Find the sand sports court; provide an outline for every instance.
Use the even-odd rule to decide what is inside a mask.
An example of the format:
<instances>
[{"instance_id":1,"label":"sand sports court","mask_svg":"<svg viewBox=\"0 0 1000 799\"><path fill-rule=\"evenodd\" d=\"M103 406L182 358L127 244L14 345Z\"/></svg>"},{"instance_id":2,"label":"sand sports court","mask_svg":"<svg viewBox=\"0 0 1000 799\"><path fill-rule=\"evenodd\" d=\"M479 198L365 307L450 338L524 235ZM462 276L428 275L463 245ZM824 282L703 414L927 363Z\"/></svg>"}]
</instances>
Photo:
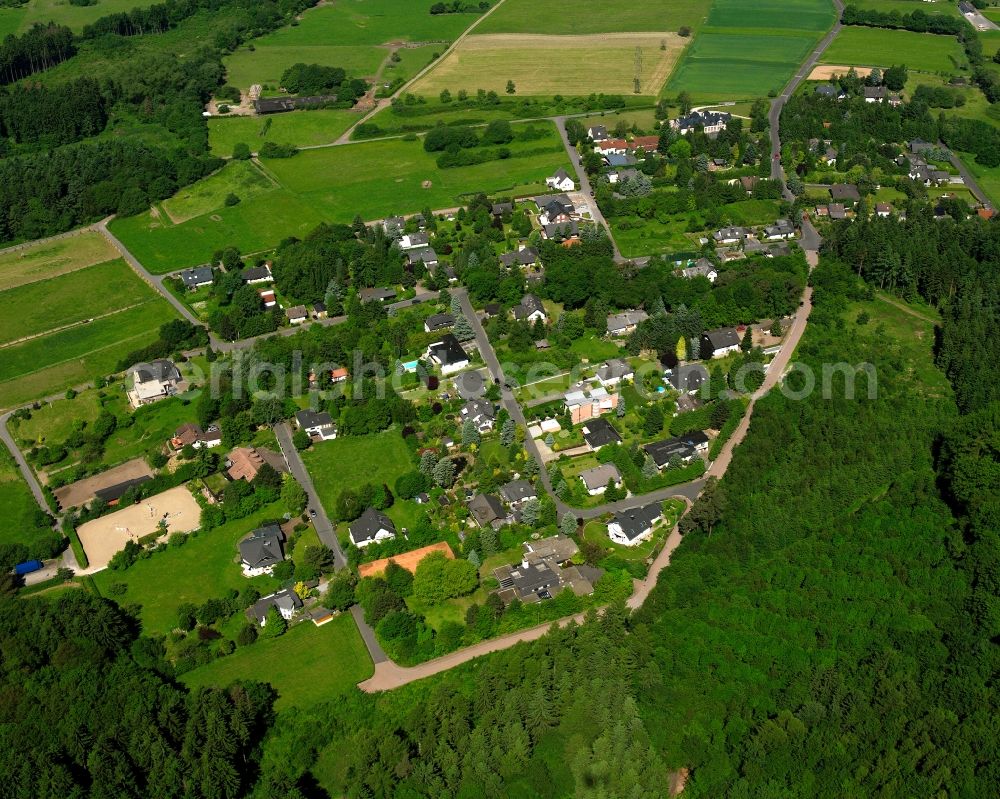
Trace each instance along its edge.
<instances>
[{"instance_id":1,"label":"sand sports court","mask_svg":"<svg viewBox=\"0 0 1000 799\"><path fill-rule=\"evenodd\" d=\"M157 531L160 518L167 518L167 534L178 532L190 532L198 528L200 523L200 507L191 493L185 486L178 486L140 502L84 524L78 528L77 532L92 569L105 568L110 560L130 540L136 541Z\"/></svg>"}]
</instances>

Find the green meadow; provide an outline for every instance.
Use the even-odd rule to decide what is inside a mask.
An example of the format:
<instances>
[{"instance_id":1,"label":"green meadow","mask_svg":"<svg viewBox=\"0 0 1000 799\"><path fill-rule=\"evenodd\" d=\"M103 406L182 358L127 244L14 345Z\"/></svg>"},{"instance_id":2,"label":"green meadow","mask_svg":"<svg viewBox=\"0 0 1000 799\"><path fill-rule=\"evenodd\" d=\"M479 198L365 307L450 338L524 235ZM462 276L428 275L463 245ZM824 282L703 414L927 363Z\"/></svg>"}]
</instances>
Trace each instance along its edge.
<instances>
[{"instance_id":1,"label":"green meadow","mask_svg":"<svg viewBox=\"0 0 1000 799\"><path fill-rule=\"evenodd\" d=\"M853 27L844 27L823 55L822 62L832 64L887 67L896 64L904 64L912 71L937 72L953 72L967 63L963 50L955 37L899 30Z\"/></svg>"},{"instance_id":2,"label":"green meadow","mask_svg":"<svg viewBox=\"0 0 1000 799\"><path fill-rule=\"evenodd\" d=\"M782 29L792 29L800 31L826 31L833 25L836 17L832 3L827 0L714 0L708 16L707 27L712 29L735 28L752 28L765 30Z\"/></svg>"},{"instance_id":3,"label":"green meadow","mask_svg":"<svg viewBox=\"0 0 1000 799\"><path fill-rule=\"evenodd\" d=\"M317 109L275 114L264 117L247 116L215 117L209 120L209 142L212 153L220 157L230 157L237 142L247 144L252 152L257 152L262 144L267 141L304 147L332 143L361 117L358 113L350 110Z\"/></svg>"},{"instance_id":4,"label":"green meadow","mask_svg":"<svg viewBox=\"0 0 1000 799\"><path fill-rule=\"evenodd\" d=\"M711 4L711 0L648 0L642 3L629 0L607 0L591 8L581 8L580 3L569 0L554 0L541 4L533 0L504 0L501 6L475 28L476 34L511 33L542 33L552 35L576 35L623 32L675 32L682 26L698 29Z\"/></svg>"},{"instance_id":5,"label":"green meadow","mask_svg":"<svg viewBox=\"0 0 1000 799\"><path fill-rule=\"evenodd\" d=\"M50 536L49 527L36 525L36 513L38 506L28 486L23 479L12 457L5 446L0 445L0 512L3 516L4 523L0 528L0 545L15 544L23 544L31 549L39 540L41 536Z\"/></svg>"},{"instance_id":6,"label":"green meadow","mask_svg":"<svg viewBox=\"0 0 1000 799\"><path fill-rule=\"evenodd\" d=\"M10 33L20 33L37 23L55 22L65 25L78 32L86 25L101 17L130 10L134 8L153 5L156 0L102 0L89 6L75 5L65 0L32 0L23 6L14 8L0 7L0 38Z\"/></svg>"},{"instance_id":7,"label":"green meadow","mask_svg":"<svg viewBox=\"0 0 1000 799\"><path fill-rule=\"evenodd\" d=\"M232 194L237 196L241 201L275 188L274 183L258 166L249 161L231 161L215 173L178 191L174 196L162 202L162 207L173 223L178 224L192 218L206 214L225 204L226 198Z\"/></svg>"}]
</instances>

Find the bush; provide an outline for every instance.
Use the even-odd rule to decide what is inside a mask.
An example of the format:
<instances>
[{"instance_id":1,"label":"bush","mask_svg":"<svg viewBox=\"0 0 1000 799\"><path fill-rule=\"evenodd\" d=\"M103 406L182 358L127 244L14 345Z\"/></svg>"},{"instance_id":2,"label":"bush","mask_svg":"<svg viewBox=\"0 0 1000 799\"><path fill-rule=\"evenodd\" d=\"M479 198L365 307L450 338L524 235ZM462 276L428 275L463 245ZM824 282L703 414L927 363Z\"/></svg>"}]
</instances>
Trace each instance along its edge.
<instances>
[{"instance_id":1,"label":"bush","mask_svg":"<svg viewBox=\"0 0 1000 799\"><path fill-rule=\"evenodd\" d=\"M230 193L225 197L224 204L227 207L232 207L240 203L240 198L234 193Z\"/></svg>"},{"instance_id":2,"label":"bush","mask_svg":"<svg viewBox=\"0 0 1000 799\"><path fill-rule=\"evenodd\" d=\"M233 160L249 160L251 157L251 151L249 145L240 141L234 145L232 156Z\"/></svg>"},{"instance_id":3,"label":"bush","mask_svg":"<svg viewBox=\"0 0 1000 799\"><path fill-rule=\"evenodd\" d=\"M258 637L258 630L256 625L248 623L241 628L236 638L236 642L240 647L247 646L254 643Z\"/></svg>"}]
</instances>

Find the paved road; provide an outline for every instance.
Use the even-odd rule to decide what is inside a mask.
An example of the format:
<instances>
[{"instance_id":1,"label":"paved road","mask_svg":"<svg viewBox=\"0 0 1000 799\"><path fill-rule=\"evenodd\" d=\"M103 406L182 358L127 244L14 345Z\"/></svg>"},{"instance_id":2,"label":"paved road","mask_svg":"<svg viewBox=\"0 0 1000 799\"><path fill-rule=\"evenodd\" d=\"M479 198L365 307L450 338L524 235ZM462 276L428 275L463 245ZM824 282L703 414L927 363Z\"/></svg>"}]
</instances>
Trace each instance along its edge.
<instances>
[{"instance_id":1,"label":"paved road","mask_svg":"<svg viewBox=\"0 0 1000 799\"><path fill-rule=\"evenodd\" d=\"M1000 30L1000 26L997 25L992 21L986 17L978 10L974 10L971 12L962 12L965 19L975 28L980 31L989 31Z\"/></svg>"},{"instance_id":2,"label":"paved road","mask_svg":"<svg viewBox=\"0 0 1000 799\"><path fill-rule=\"evenodd\" d=\"M780 159L781 148L779 131L780 115L784 105L801 83L812 71L819 59L842 28L840 18L844 8L843 0L833 0L837 15L837 21L831 29L788 83L782 93L771 101L769 117L771 148L771 175L772 179L781 181L785 198L789 201L793 201L794 197L785 184L785 174Z\"/></svg>"}]
</instances>

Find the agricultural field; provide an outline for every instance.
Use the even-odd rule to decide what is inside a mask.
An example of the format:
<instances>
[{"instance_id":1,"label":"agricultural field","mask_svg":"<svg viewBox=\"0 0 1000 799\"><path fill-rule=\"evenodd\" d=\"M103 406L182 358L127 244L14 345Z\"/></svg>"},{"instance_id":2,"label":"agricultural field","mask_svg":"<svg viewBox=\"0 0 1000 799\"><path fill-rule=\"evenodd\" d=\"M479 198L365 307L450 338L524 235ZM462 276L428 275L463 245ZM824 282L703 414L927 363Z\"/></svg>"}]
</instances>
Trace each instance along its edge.
<instances>
[{"instance_id":1,"label":"agricultural field","mask_svg":"<svg viewBox=\"0 0 1000 799\"><path fill-rule=\"evenodd\" d=\"M551 123L545 123L551 134L539 140L511 142L511 158L469 166L440 169L436 164L437 153L426 153L420 140L377 141L304 151L291 158L264 160L264 169L278 187L253 196L232 207L220 206L175 226L163 213L146 213L112 222L111 228L145 267L158 274L206 262L216 250L235 244L246 254L271 249L287 236L304 236L322 222L351 222L358 213L365 219L381 218L394 213L411 213L428 206L435 210L458 206L470 193L530 193L544 189L544 178L560 167L569 167L567 156ZM185 191L199 192L199 183ZM515 133L524 128L514 125Z\"/></svg>"},{"instance_id":2,"label":"agricultural field","mask_svg":"<svg viewBox=\"0 0 1000 799\"><path fill-rule=\"evenodd\" d=\"M765 0L761 3L750 0L715 0L709 13L706 25L696 34L693 44L686 51L665 89L667 95L686 90L697 100L736 100L762 96L773 90L780 90L826 30L833 25L835 18L833 6L826 0Z\"/></svg>"},{"instance_id":3,"label":"agricultural field","mask_svg":"<svg viewBox=\"0 0 1000 799\"><path fill-rule=\"evenodd\" d=\"M0 256L0 301L8 308L31 308L31 313L9 313L0 325L0 407L6 407L55 392L90 379L99 374L112 372L123 355L154 340L160 325L175 318L175 312L121 260L102 260L117 255L99 234L90 232L52 242L29 246Z\"/></svg>"},{"instance_id":4,"label":"agricultural field","mask_svg":"<svg viewBox=\"0 0 1000 799\"><path fill-rule=\"evenodd\" d=\"M901 14L906 14L919 10L925 13L952 16L960 16L957 2L950 2L946 0L925 0L925 4L916 7L914 0L852 0L852 4L862 9L884 12L897 12Z\"/></svg>"},{"instance_id":5,"label":"agricultural field","mask_svg":"<svg viewBox=\"0 0 1000 799\"><path fill-rule=\"evenodd\" d=\"M343 0L333 4L319 6L305 12L298 23L262 37L240 48L224 60L228 82L244 90L257 83L275 90L282 74L292 64L301 62L344 67L352 76L373 77L390 53L389 43L422 42L439 44L439 52L480 17L476 14L454 14L430 15L428 5L414 4L405 0Z\"/></svg>"},{"instance_id":6,"label":"agricultural field","mask_svg":"<svg viewBox=\"0 0 1000 799\"><path fill-rule=\"evenodd\" d=\"M183 674L180 680L192 689L204 686L225 687L237 680L246 679L250 675L271 685L279 692L275 708L303 707L319 702L324 702L351 691L357 683L370 677L374 667L351 615L341 615L319 628L310 623L299 623L277 639L260 639L250 646L239 648L232 654Z\"/></svg>"},{"instance_id":7,"label":"agricultural field","mask_svg":"<svg viewBox=\"0 0 1000 799\"><path fill-rule=\"evenodd\" d=\"M531 0L503 0L505 1L476 28L476 34L513 33L543 33L557 35L574 35L629 32L670 31L676 32L682 25L696 30L702 24L712 0L649 0L643 3L630 2L630 0L609 0L594 8L583 9L580 4L571 0L555 0L545 3L538 3Z\"/></svg>"},{"instance_id":8,"label":"agricultural field","mask_svg":"<svg viewBox=\"0 0 1000 799\"><path fill-rule=\"evenodd\" d=\"M212 153L220 157L232 156L234 146L239 143L247 144L252 152L257 152L265 141L302 147L326 144L335 140L361 117L352 110L316 109L270 115L266 117L246 116L216 117L209 120L209 142Z\"/></svg>"},{"instance_id":9,"label":"agricultural field","mask_svg":"<svg viewBox=\"0 0 1000 799\"><path fill-rule=\"evenodd\" d=\"M156 0L101 0L89 6L72 4L66 0L31 0L26 5L15 8L0 7L0 38L10 33L21 33L37 23L55 22L66 26L78 33L83 27L101 17L130 10L134 8L153 5Z\"/></svg>"},{"instance_id":10,"label":"agricultural field","mask_svg":"<svg viewBox=\"0 0 1000 799\"><path fill-rule=\"evenodd\" d=\"M823 55L822 62L836 64L888 67L894 64L905 64L910 71L937 72L952 73L966 66L967 60L961 46L955 37L906 31L861 27L844 27Z\"/></svg>"},{"instance_id":11,"label":"agricultural field","mask_svg":"<svg viewBox=\"0 0 1000 799\"><path fill-rule=\"evenodd\" d=\"M234 161L227 164L219 171L189 186L180 189L178 193L161 203L161 207L173 224L179 224L190 219L206 214L223 205L228 195L234 194L242 200L275 188L275 184L251 161Z\"/></svg>"},{"instance_id":12,"label":"agricultural field","mask_svg":"<svg viewBox=\"0 0 1000 799\"><path fill-rule=\"evenodd\" d=\"M670 32L657 33L611 33L587 35L509 34L475 35L466 38L411 88L415 94L437 95L445 88L454 93L462 89L472 92L482 88L504 94L508 81L513 81L519 95L589 94L594 92L612 94L633 94L637 67L637 51L642 53L638 70L641 95L656 95L665 83L688 40Z\"/></svg>"}]
</instances>

